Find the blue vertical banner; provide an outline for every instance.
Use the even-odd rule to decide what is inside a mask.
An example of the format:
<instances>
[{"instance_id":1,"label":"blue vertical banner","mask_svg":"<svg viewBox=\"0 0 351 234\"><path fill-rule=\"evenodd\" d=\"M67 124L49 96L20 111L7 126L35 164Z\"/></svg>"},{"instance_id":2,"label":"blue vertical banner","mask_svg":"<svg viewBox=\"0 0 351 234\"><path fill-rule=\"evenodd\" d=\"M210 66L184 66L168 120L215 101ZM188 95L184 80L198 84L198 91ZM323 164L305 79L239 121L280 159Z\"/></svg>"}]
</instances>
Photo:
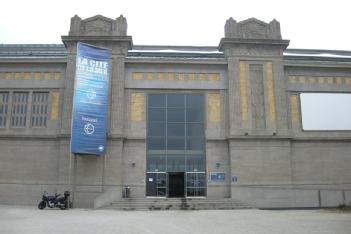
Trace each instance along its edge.
<instances>
[{"instance_id":1,"label":"blue vertical banner","mask_svg":"<svg viewBox=\"0 0 351 234\"><path fill-rule=\"evenodd\" d=\"M110 76L110 62L111 52L109 49L101 48L78 42L77 46L76 69L74 91L72 118L71 141L71 152L75 154L85 154L104 155L106 150L107 133L108 111L109 80Z\"/></svg>"}]
</instances>

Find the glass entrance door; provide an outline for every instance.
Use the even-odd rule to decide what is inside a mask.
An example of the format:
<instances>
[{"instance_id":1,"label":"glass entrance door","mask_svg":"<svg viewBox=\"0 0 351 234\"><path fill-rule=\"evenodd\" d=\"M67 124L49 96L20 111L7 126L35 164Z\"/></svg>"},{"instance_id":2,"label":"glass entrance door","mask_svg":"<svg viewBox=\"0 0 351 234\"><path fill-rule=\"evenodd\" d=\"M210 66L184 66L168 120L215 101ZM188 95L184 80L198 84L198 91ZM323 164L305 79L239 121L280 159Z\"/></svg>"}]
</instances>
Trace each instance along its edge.
<instances>
[{"instance_id":1,"label":"glass entrance door","mask_svg":"<svg viewBox=\"0 0 351 234\"><path fill-rule=\"evenodd\" d=\"M206 164L205 113L205 96L202 94L179 94L173 93L165 94L156 93L147 95L147 124L146 155L147 165L146 192L147 196L168 197L197 197L206 196Z\"/></svg>"},{"instance_id":2,"label":"glass entrance door","mask_svg":"<svg viewBox=\"0 0 351 234\"><path fill-rule=\"evenodd\" d=\"M187 172L186 175L186 196L189 197L204 197L207 195L205 194L206 188L206 176L205 172Z\"/></svg>"},{"instance_id":3,"label":"glass entrance door","mask_svg":"<svg viewBox=\"0 0 351 234\"><path fill-rule=\"evenodd\" d=\"M185 195L184 190L184 172L169 172L168 175L168 197L184 197Z\"/></svg>"},{"instance_id":4,"label":"glass entrance door","mask_svg":"<svg viewBox=\"0 0 351 234\"><path fill-rule=\"evenodd\" d=\"M147 174L146 172L146 180L147 178L146 184L146 188L147 188L146 192L146 196L153 197L166 197L167 183L167 174L163 172L151 172L153 173L148 172Z\"/></svg>"}]
</instances>

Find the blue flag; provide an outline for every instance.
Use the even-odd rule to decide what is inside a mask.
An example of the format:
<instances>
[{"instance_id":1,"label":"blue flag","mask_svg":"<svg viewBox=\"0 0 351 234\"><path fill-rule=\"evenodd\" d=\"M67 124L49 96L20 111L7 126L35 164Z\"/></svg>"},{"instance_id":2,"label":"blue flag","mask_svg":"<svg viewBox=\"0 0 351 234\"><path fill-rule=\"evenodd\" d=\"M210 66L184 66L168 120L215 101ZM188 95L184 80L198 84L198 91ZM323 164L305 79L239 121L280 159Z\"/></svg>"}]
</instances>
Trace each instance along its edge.
<instances>
[{"instance_id":1,"label":"blue flag","mask_svg":"<svg viewBox=\"0 0 351 234\"><path fill-rule=\"evenodd\" d=\"M109 61L111 56L111 52L109 49L101 48L81 43L77 44L76 70L74 92L72 118L71 141L71 152L78 154L87 154L104 155L106 150L108 111L108 101L110 70L110 65Z\"/></svg>"}]
</instances>

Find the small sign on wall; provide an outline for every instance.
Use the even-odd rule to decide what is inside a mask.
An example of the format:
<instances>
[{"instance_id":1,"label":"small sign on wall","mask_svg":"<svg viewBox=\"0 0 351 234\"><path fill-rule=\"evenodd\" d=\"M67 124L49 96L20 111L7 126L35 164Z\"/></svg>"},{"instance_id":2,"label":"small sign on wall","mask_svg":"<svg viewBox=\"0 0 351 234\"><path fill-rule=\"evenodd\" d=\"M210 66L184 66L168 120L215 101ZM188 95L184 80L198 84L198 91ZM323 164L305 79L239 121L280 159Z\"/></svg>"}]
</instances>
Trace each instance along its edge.
<instances>
[{"instance_id":1,"label":"small sign on wall","mask_svg":"<svg viewBox=\"0 0 351 234\"><path fill-rule=\"evenodd\" d=\"M210 181L219 182L221 182L226 180L226 174L223 172L210 172Z\"/></svg>"},{"instance_id":2,"label":"small sign on wall","mask_svg":"<svg viewBox=\"0 0 351 234\"><path fill-rule=\"evenodd\" d=\"M238 179L237 176L232 176L232 181L233 183L237 182Z\"/></svg>"}]
</instances>

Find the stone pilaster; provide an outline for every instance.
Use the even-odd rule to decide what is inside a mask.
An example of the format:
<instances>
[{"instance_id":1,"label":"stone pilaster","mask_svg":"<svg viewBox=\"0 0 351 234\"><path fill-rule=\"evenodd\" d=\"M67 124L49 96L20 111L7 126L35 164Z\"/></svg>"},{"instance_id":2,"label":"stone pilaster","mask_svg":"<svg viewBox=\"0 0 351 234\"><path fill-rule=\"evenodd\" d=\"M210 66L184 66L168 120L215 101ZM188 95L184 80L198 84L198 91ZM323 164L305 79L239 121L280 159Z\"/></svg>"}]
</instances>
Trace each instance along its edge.
<instances>
[{"instance_id":1,"label":"stone pilaster","mask_svg":"<svg viewBox=\"0 0 351 234\"><path fill-rule=\"evenodd\" d=\"M99 15L82 20L78 15L71 18L71 27L68 36L62 36L62 39L67 49L67 61L65 87L63 111L62 116L63 120L61 134L69 134L71 126L72 104L74 89L76 54L76 50L77 42L83 42L97 46L111 49L112 53L111 64L111 77L110 84L112 87L111 102L111 112L110 129L109 133L123 138L123 115L124 111L123 107L124 99L124 73L125 68L124 63L124 58L126 57L128 49L132 47L132 38L127 35L127 24L126 20L122 15L115 20Z\"/></svg>"},{"instance_id":2,"label":"stone pilaster","mask_svg":"<svg viewBox=\"0 0 351 234\"><path fill-rule=\"evenodd\" d=\"M124 113L125 115L124 106L125 97L124 86L124 78L125 74L124 61L124 56L120 54L112 54L112 70L113 78L111 81L112 91L111 100L112 98L111 118L110 133L115 136L122 136L124 133Z\"/></svg>"},{"instance_id":3,"label":"stone pilaster","mask_svg":"<svg viewBox=\"0 0 351 234\"><path fill-rule=\"evenodd\" d=\"M75 66L76 62L76 50L75 48L72 44L69 48L67 57L66 74L65 80L64 82L65 90L64 88L63 106L61 114L62 114L62 121L61 134L65 135L70 134L71 127L72 111L72 105L74 89Z\"/></svg>"},{"instance_id":4,"label":"stone pilaster","mask_svg":"<svg viewBox=\"0 0 351 234\"><path fill-rule=\"evenodd\" d=\"M127 23L125 18L121 16L114 20L100 15L82 20L79 16L74 16L71 20L71 27L68 35L61 37L67 49L67 63L63 105L61 135L64 137L60 144L59 173L62 174L59 179L59 183L65 183L72 182L73 178L73 169L69 169L73 162L69 155L69 139L71 127L73 97L74 93L75 77L76 57L77 53L76 49L78 41L96 46L110 49L112 53L110 64L110 84L109 125L109 137L107 153L104 157L86 156L78 156L77 165L77 179L76 183L77 189L76 198L78 206L86 206L91 207L94 198L91 194L96 194L105 191L105 187L120 189L123 182L122 165L122 154L124 134L124 98L125 58L132 45L132 38L127 35ZM84 174L85 170L94 171L94 176L89 177Z\"/></svg>"},{"instance_id":5,"label":"stone pilaster","mask_svg":"<svg viewBox=\"0 0 351 234\"><path fill-rule=\"evenodd\" d=\"M229 116L229 137L248 136L258 136L287 135L287 112L284 108L286 105L283 63L283 52L288 45L289 41L281 39L280 29L280 25L278 21L274 20L268 24L253 18L243 21L237 22L231 18L225 23L225 37L220 41L219 50L223 51L228 62L228 94Z\"/></svg>"}]
</instances>

